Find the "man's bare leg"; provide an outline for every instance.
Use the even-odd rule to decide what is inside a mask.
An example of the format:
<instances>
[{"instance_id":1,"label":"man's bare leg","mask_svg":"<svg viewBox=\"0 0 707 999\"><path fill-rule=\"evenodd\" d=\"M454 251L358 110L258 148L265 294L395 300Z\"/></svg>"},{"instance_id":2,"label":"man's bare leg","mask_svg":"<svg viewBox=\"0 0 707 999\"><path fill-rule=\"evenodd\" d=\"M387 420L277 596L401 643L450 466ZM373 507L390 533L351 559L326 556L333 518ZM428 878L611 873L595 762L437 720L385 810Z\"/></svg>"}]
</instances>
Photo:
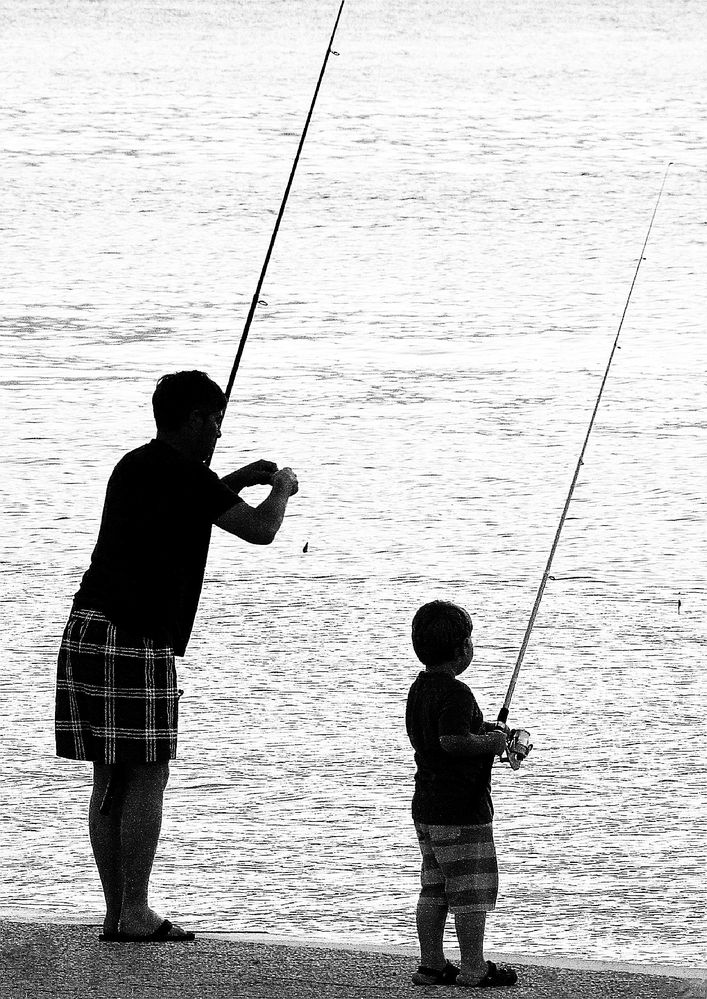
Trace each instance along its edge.
<instances>
[{"instance_id":1,"label":"man's bare leg","mask_svg":"<svg viewBox=\"0 0 707 999\"><path fill-rule=\"evenodd\" d=\"M148 906L148 887L161 829L163 796L169 775L169 766L167 762L122 767L121 787L114 797L109 815L102 815L99 809L114 768L102 764L94 763L94 784L89 813L89 828L92 846L106 901L105 933L121 932L126 934L147 936L155 931L164 920ZM183 929L175 923L170 936L184 934Z\"/></svg>"},{"instance_id":2,"label":"man's bare leg","mask_svg":"<svg viewBox=\"0 0 707 999\"><path fill-rule=\"evenodd\" d=\"M121 906L120 929L124 934L147 935L155 931L163 919L148 906L148 886L161 830L163 797L169 774L169 766L167 762L132 766L127 774L127 782L123 792L121 814L122 902Z\"/></svg>"},{"instance_id":3,"label":"man's bare leg","mask_svg":"<svg viewBox=\"0 0 707 999\"><path fill-rule=\"evenodd\" d=\"M102 815L99 810L113 770L109 765L94 763L93 789L89 809L89 832L92 848L102 885L106 903L106 914L103 926L105 933L117 933L121 913L123 893L123 880L121 860L121 820L119 795L114 801L111 811L108 815Z\"/></svg>"}]
</instances>

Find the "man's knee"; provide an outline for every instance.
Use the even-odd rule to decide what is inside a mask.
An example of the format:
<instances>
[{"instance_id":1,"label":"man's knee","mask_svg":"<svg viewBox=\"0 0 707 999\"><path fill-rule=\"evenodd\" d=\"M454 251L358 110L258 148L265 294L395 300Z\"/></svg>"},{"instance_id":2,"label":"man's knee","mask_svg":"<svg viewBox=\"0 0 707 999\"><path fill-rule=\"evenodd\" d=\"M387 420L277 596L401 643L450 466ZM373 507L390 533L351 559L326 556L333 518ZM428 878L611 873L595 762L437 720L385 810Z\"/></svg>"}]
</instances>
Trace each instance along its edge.
<instances>
[{"instance_id":1,"label":"man's knee","mask_svg":"<svg viewBox=\"0 0 707 999\"><path fill-rule=\"evenodd\" d=\"M163 762L139 764L131 768L131 774L136 783L142 784L147 788L153 789L159 792L164 791L167 785L169 777L169 762Z\"/></svg>"},{"instance_id":2,"label":"man's knee","mask_svg":"<svg viewBox=\"0 0 707 999\"><path fill-rule=\"evenodd\" d=\"M114 776L119 774L124 778L130 779L135 778L156 782L166 786L169 778L169 764L166 760L161 762L138 764L105 764L97 762L93 762L94 782L102 784L106 783Z\"/></svg>"},{"instance_id":3,"label":"man's knee","mask_svg":"<svg viewBox=\"0 0 707 999\"><path fill-rule=\"evenodd\" d=\"M169 776L169 765L166 761L157 763L132 764L109 766L97 765L94 771L94 782L99 787L106 785L113 775L118 789L121 791L121 796L132 791L153 797L161 796L167 784Z\"/></svg>"}]
</instances>

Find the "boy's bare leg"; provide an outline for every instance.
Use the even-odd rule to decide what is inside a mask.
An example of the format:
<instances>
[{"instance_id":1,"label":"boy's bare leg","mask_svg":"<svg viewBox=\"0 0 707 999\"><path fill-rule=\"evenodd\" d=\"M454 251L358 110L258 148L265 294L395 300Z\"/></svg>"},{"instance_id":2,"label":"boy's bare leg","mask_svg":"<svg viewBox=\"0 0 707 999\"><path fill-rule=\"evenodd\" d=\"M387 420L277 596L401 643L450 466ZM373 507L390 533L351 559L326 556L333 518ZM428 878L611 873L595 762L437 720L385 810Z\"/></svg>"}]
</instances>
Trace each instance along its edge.
<instances>
[{"instance_id":1,"label":"boy's bare leg","mask_svg":"<svg viewBox=\"0 0 707 999\"><path fill-rule=\"evenodd\" d=\"M103 926L105 933L117 932L121 913L123 890L123 881L121 861L121 825L120 802L116 799L110 813L102 816L99 809L107 788L113 768L104 764L94 763L93 789L89 807L89 832L92 848L102 885L106 903L106 914Z\"/></svg>"},{"instance_id":2,"label":"boy's bare leg","mask_svg":"<svg viewBox=\"0 0 707 999\"><path fill-rule=\"evenodd\" d=\"M158 928L163 919L148 906L148 886L161 829L163 797L169 774L169 763L155 763L132 766L128 772L122 800L120 834L121 840L122 882L122 897L120 921L120 932L138 935L148 935Z\"/></svg>"},{"instance_id":3,"label":"boy's bare leg","mask_svg":"<svg viewBox=\"0 0 707 999\"><path fill-rule=\"evenodd\" d=\"M416 914L417 931L420 945L420 962L421 966L441 971L445 968L446 963L443 944L444 932L448 910L446 904L439 904L436 900L420 894Z\"/></svg>"},{"instance_id":4,"label":"boy's bare leg","mask_svg":"<svg viewBox=\"0 0 707 999\"><path fill-rule=\"evenodd\" d=\"M469 983L475 983L479 981L486 975L488 967L484 957L484 939L486 912L455 913L455 926L461 954L461 972L460 977Z\"/></svg>"}]
</instances>

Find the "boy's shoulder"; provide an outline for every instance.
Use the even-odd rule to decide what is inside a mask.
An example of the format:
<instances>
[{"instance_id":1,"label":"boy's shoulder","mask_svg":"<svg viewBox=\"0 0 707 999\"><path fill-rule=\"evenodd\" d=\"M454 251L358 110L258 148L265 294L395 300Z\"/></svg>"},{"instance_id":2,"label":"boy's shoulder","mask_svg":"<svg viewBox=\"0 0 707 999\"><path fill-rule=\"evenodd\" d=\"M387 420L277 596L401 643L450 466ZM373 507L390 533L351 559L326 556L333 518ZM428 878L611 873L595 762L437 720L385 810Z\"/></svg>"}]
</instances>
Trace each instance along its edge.
<instances>
[{"instance_id":1,"label":"boy's shoulder","mask_svg":"<svg viewBox=\"0 0 707 999\"><path fill-rule=\"evenodd\" d=\"M467 699L475 702L474 696L468 684L446 673L423 670L418 675L410 687L409 696L415 694L419 696L436 696L445 695L457 698Z\"/></svg>"}]
</instances>

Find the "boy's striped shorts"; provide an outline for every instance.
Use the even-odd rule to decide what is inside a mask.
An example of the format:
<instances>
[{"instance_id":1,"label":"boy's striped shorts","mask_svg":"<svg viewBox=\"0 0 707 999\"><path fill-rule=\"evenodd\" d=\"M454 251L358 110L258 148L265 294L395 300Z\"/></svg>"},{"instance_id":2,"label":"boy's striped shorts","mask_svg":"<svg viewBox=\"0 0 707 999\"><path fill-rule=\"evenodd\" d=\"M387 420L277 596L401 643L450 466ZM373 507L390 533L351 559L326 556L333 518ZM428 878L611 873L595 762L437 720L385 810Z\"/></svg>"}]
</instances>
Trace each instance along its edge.
<instances>
[{"instance_id":1,"label":"boy's striped shorts","mask_svg":"<svg viewBox=\"0 0 707 999\"><path fill-rule=\"evenodd\" d=\"M58 657L55 726L57 756L109 764L134 764L164 762L176 757L179 695L173 649L117 628L99 611L73 608L66 626Z\"/></svg>"},{"instance_id":2,"label":"boy's striped shorts","mask_svg":"<svg viewBox=\"0 0 707 999\"><path fill-rule=\"evenodd\" d=\"M422 856L421 880L422 884L421 897L431 904L446 905L451 913L491 911L495 908L498 890L498 869L491 823L483 825L432 825L414 821Z\"/></svg>"}]
</instances>

